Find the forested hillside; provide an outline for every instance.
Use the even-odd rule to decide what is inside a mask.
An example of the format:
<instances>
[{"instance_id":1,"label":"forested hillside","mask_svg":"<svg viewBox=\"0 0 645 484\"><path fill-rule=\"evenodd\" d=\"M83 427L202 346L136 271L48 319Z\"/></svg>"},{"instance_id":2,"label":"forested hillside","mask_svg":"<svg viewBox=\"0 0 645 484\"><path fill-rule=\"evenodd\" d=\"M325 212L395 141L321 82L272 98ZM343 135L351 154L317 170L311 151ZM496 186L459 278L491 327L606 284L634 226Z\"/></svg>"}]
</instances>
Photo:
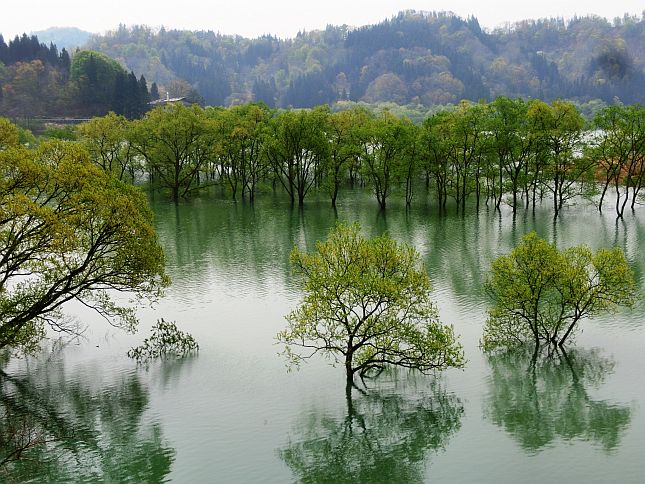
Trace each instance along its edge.
<instances>
[{"instance_id":1,"label":"forested hillside","mask_svg":"<svg viewBox=\"0 0 645 484\"><path fill-rule=\"evenodd\" d=\"M109 110L133 118L139 117L149 108L148 102L158 96L154 82L149 91L144 75L137 78L132 71L128 72L116 61L99 52L84 50L75 50L72 57L64 47L59 53L57 45L41 43L37 37L24 34L6 43L0 34L0 115L17 118L58 116L71 117L76 116L83 117L106 114Z\"/></svg>"},{"instance_id":2,"label":"forested hillside","mask_svg":"<svg viewBox=\"0 0 645 484\"><path fill-rule=\"evenodd\" d=\"M561 19L529 20L490 32L484 31L475 18L464 19L448 13L404 12L378 24L355 29L344 26L328 26L324 31L302 32L291 40L265 36L253 39L201 31L155 30L142 26L120 28L104 36L94 36L88 46L119 61L133 71L155 81L173 94L184 94L192 87L203 96L207 104L229 105L252 100L261 100L272 106L308 107L345 99L375 103L391 101L401 104L437 105L457 102L462 99L493 99L499 95L550 100L564 97L582 102L597 98L611 103L616 97L625 103L644 102L645 19L627 16L609 21L599 17L583 17L565 21Z\"/></svg>"},{"instance_id":3,"label":"forested hillside","mask_svg":"<svg viewBox=\"0 0 645 484\"><path fill-rule=\"evenodd\" d=\"M562 98L582 103L597 99L609 103L619 100L627 104L645 101L645 19L627 16L611 21L596 17L526 21L487 33L474 17L463 19L452 14L405 12L378 24L352 29L346 26L328 26L324 31L302 32L291 40L267 36L251 39L202 31L198 32L123 26L103 36L93 36L83 50L67 51L24 34L6 43L0 35L0 114L11 117L80 116L102 115L111 110L133 119L146 111L148 101L168 92L172 97L184 97L190 102L213 105L233 105L251 101L263 101L270 107L307 107L336 102L357 101L378 105L397 103L408 111L423 113L437 106L457 103L461 100L490 100L503 96L551 100ZM603 103L593 102L591 114ZM160 85L149 88L147 81Z\"/></svg>"}]
</instances>

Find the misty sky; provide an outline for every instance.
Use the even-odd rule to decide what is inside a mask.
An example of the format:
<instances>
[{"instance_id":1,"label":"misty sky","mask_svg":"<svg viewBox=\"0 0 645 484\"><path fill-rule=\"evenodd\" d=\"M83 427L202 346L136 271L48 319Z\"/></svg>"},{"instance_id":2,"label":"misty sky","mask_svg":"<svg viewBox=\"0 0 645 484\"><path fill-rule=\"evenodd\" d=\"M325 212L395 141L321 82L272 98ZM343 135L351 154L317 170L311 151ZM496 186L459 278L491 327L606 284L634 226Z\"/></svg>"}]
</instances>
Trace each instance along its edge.
<instances>
[{"instance_id":1,"label":"misty sky","mask_svg":"<svg viewBox=\"0 0 645 484\"><path fill-rule=\"evenodd\" d=\"M319 0L315 1L297 0L238 0L234 1L198 0L117 0L107 1L85 0L4 0L0 17L0 32L7 38L19 33L40 30L53 26L74 26L94 32L101 32L116 28L119 23L180 28L218 31L222 33L253 37L266 33L274 34L280 37L293 37L300 29L310 30L324 28L326 24L358 26L378 22L404 9L452 11L461 16L476 15L482 26L490 28L523 19L561 16L569 19L574 15L596 14L611 19L626 13L641 15L645 7L643 0L589 0L585 1L545 0L526 2L519 0L435 0L431 1L405 0Z\"/></svg>"}]
</instances>

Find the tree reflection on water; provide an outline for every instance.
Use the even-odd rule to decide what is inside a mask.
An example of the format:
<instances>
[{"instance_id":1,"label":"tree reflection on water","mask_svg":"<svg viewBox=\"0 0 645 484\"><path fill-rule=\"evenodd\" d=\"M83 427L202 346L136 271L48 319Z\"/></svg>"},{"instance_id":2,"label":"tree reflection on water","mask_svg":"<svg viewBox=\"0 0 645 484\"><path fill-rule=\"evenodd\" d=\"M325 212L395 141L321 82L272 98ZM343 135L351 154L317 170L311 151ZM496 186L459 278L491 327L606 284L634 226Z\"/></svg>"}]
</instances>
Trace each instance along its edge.
<instances>
[{"instance_id":1,"label":"tree reflection on water","mask_svg":"<svg viewBox=\"0 0 645 484\"><path fill-rule=\"evenodd\" d=\"M595 400L589 392L599 387L612 372L615 365L613 360L602 355L599 349L586 350L575 349L531 356L532 351L527 349L488 356L488 361L491 367L490 390L484 405L484 417L504 428L525 450L535 453L559 439L566 441L576 440L589 441L609 452L617 447L631 420L631 409L627 406L604 400Z\"/></svg>"},{"instance_id":2,"label":"tree reflection on water","mask_svg":"<svg viewBox=\"0 0 645 484\"><path fill-rule=\"evenodd\" d=\"M443 449L452 435L459 429L463 411L462 402L454 395L446 393L439 380L434 380L429 387L419 388L411 377L407 381L395 378L395 388L346 389L347 412L342 416L332 415L313 409L305 415L293 431L287 446L279 451L280 457L291 469L299 481L306 482L423 482L428 454Z\"/></svg>"},{"instance_id":3,"label":"tree reflection on water","mask_svg":"<svg viewBox=\"0 0 645 484\"><path fill-rule=\"evenodd\" d=\"M140 380L137 371L120 376L112 384L98 385L90 379L77 374L75 378L61 378L65 373L62 361L43 361L23 374L13 376L0 370L0 464L0 481L19 482L163 482L170 471L176 453L164 439L161 427L158 423L146 421L142 416L148 405L148 389Z\"/></svg>"}]
</instances>

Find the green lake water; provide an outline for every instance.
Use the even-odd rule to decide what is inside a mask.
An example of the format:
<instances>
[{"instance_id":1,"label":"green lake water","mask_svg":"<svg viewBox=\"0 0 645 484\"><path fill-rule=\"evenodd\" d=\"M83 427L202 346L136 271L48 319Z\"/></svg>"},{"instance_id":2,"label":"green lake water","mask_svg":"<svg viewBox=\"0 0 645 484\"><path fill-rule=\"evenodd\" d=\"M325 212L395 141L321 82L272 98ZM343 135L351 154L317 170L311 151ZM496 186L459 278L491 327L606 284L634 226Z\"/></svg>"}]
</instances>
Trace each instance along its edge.
<instances>
[{"instance_id":1,"label":"green lake water","mask_svg":"<svg viewBox=\"0 0 645 484\"><path fill-rule=\"evenodd\" d=\"M568 208L554 224L549 206L532 213L485 210L439 216L433 205L417 200L410 211L394 200L383 215L370 194L356 191L342 193L335 212L324 199L308 201L303 210L293 209L283 197L261 196L255 206L226 200L198 199L177 205L153 199L157 230L167 256L167 270L174 282L159 305L141 310L141 332L126 336L79 307L69 308L81 323L90 325L83 340L27 360L13 360L6 365L1 397L6 405L58 438L0 476L10 482L268 482L567 482L645 482L645 305L641 302L634 309L587 321L568 352L530 367L530 355L520 353L486 356L478 347L488 301L481 287L492 258L509 251L531 229L561 247L583 243L595 248L619 244L625 250L643 293L645 270L645 214L630 214L618 224L611 213L602 215L586 204ZM288 372L274 337L285 325L284 317L299 301L298 285L291 275L287 257L294 245L311 250L317 240L324 238L337 219L359 222L367 236L388 231L395 239L413 244L422 255L431 278L442 321L453 324L462 341L468 361L465 370L450 370L433 377L397 371L385 374L346 400L344 371L322 359L312 360L298 371ZM175 320L195 337L201 346L198 356L139 367L125 356L127 349L141 342L156 319Z\"/></svg>"}]
</instances>

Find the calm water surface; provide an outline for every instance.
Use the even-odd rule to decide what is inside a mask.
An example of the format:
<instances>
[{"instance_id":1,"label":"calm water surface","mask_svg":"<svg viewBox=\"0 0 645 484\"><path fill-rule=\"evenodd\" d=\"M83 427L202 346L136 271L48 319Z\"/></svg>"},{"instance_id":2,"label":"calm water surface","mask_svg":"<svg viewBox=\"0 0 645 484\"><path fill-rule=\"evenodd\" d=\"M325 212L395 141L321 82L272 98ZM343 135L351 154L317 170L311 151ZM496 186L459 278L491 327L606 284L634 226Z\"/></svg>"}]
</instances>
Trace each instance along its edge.
<instances>
[{"instance_id":1,"label":"calm water surface","mask_svg":"<svg viewBox=\"0 0 645 484\"><path fill-rule=\"evenodd\" d=\"M177 206L153 200L157 229L166 252L173 285L157 307L141 311L141 333L125 336L79 308L71 308L80 322L90 324L85 340L26 361L11 361L2 388L3 404L60 439L1 477L10 481L213 482L645 482L645 350L645 306L583 323L584 329L568 353L530 367L530 356L517 353L487 357L478 348L487 302L481 286L492 258L510 250L530 229L563 247L584 242L595 248L617 244L625 249L643 291L645 268L645 215L631 215L617 224L610 213L602 217L590 206L568 208L554 225L549 208L535 214L486 211L438 217L433 206L420 202L411 211L393 202L384 216L368 193L347 192L334 213L326 200L310 200L304 210L292 209L284 199L265 196L254 206L222 200L197 200ZM284 317L299 301L298 287L291 276L287 258L294 244L311 251L316 240L324 238L337 219L359 222L367 236L388 231L396 239L415 245L426 262L443 322L453 323L465 347L468 362L465 370L450 370L434 378L401 372L388 373L348 400L345 394L343 370L316 359L296 372L288 372L273 338L285 325ZM202 348L196 357L138 367L124 355L129 347L140 343L157 317L175 320L196 337Z\"/></svg>"}]
</instances>

